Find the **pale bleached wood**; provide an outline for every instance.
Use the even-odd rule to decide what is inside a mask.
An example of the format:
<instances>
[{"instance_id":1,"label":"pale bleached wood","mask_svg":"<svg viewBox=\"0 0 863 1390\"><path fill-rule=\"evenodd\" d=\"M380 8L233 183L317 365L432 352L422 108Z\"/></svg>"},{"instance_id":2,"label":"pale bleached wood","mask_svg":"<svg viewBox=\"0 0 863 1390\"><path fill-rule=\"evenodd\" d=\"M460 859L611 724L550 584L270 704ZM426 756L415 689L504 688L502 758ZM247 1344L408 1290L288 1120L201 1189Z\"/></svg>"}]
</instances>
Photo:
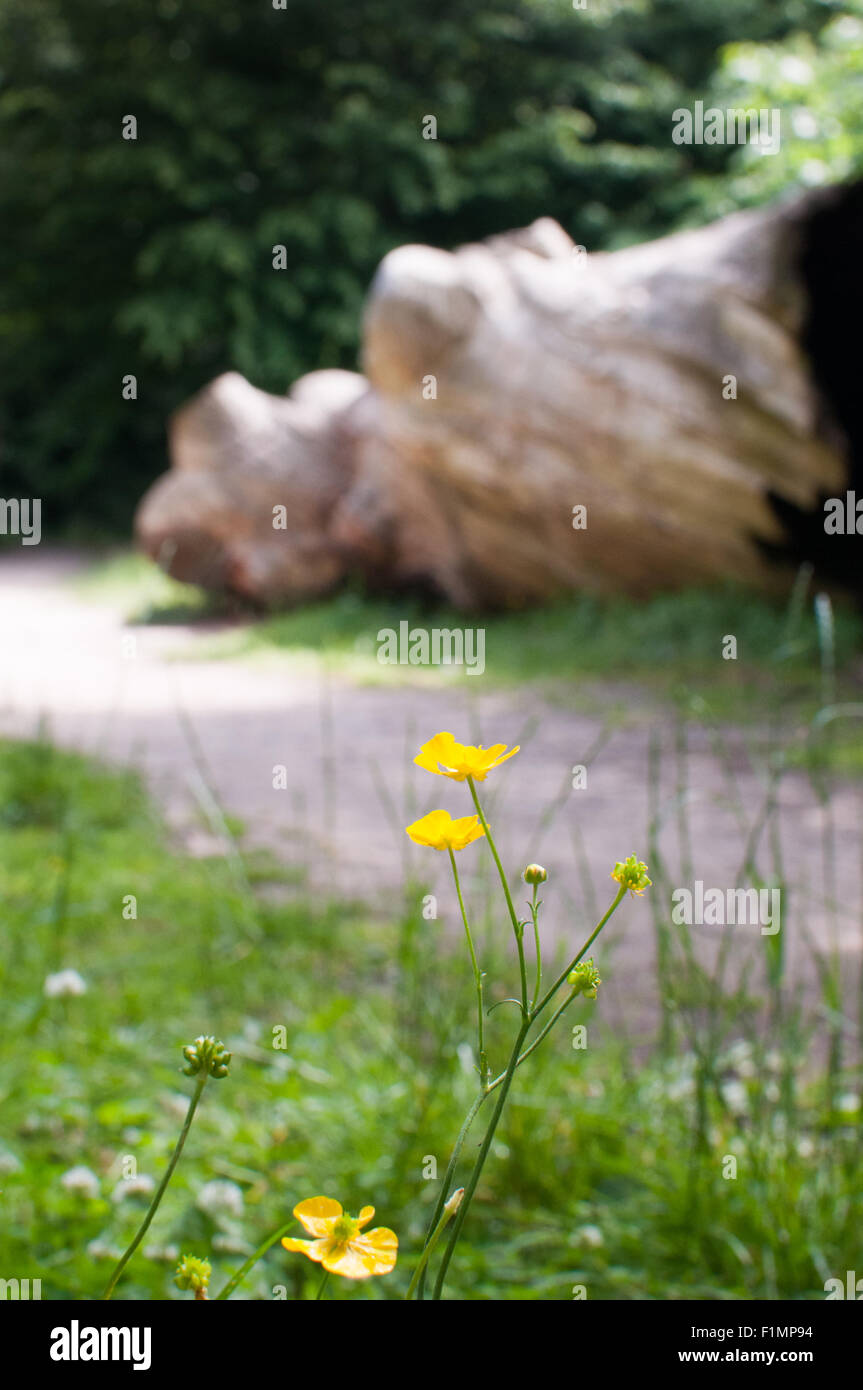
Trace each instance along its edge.
<instances>
[{"instance_id":1,"label":"pale bleached wood","mask_svg":"<svg viewBox=\"0 0 863 1390\"><path fill-rule=\"evenodd\" d=\"M845 486L841 439L823 434L823 408L801 345L807 302L797 263L808 217L820 194L787 205L737 214L703 228L609 254L581 254L564 230L551 220L450 253L423 246L400 247L385 258L370 289L363 325L363 376L339 371L313 372L282 399L259 391L235 373L220 377L179 411L169 427L172 468L144 497L135 523L141 544L177 576L268 602L298 602L327 592L352 572L392 587L426 585L462 607L523 605L572 589L633 593L731 578L765 592L787 586L788 575L757 543L784 540L768 491L806 510ZM587 529L572 529L572 507L587 506ZM737 400L723 400L723 378L737 379ZM273 529L273 507L287 508L287 529Z\"/></svg>"}]
</instances>

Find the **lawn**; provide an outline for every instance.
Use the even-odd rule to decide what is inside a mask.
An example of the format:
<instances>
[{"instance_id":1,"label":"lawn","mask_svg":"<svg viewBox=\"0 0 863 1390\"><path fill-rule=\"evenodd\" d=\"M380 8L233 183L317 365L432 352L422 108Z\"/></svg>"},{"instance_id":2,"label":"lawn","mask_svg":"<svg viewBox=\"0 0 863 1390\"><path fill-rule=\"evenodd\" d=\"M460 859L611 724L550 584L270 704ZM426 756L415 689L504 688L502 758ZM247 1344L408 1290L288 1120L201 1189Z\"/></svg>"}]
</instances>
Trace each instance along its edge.
<instances>
[{"instance_id":1,"label":"lawn","mask_svg":"<svg viewBox=\"0 0 863 1390\"><path fill-rule=\"evenodd\" d=\"M155 1220L118 1286L117 1299L189 1298L172 1283L180 1253L210 1258L216 1292L303 1198L326 1192L354 1211L368 1201L399 1235L401 1254L394 1274L361 1285L331 1278L328 1298L399 1298L405 1293L437 1190L456 1132L474 1093L472 979L461 950L443 946L435 923L422 920L422 884L408 884L388 915L309 894L297 865L283 869L258 853L233 860L183 857L133 775L111 771L40 742L0 746L0 878L4 927L0 952L3 996L0 1274L42 1280L43 1298L97 1298L139 1222L170 1157L192 1089L180 1050L200 1033L215 1034L234 1054L228 1078L208 1082L186 1149ZM447 1296L474 1299L824 1298L824 1282L860 1266L860 1081L818 1000L800 1001L775 962L764 986L722 995L688 959L684 943L645 899L624 903L666 942L661 978L647 986L663 999L665 1026L656 1039L622 1040L602 1025L602 1002L577 1001L572 1021L588 1023L589 1047L577 1050L566 1023L518 1073L450 1273ZM317 1268L276 1245L252 1270L233 1298L314 1298ZM480 947L493 1001L511 992L512 962L492 918L481 928ZM497 1065L504 1060L514 1011L500 1007L488 1019L487 1045ZM51 997L44 981L64 969L78 971L87 992Z\"/></svg>"}]
</instances>

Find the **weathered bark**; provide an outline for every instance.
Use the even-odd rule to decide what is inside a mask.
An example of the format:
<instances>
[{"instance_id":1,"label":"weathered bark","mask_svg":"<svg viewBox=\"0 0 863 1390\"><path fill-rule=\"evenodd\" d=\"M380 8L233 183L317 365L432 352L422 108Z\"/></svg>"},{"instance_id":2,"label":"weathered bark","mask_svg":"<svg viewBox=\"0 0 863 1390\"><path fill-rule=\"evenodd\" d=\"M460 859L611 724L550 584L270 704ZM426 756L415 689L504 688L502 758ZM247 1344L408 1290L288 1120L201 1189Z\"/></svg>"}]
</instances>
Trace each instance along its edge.
<instances>
[{"instance_id":1,"label":"weathered bark","mask_svg":"<svg viewBox=\"0 0 863 1390\"><path fill-rule=\"evenodd\" d=\"M403 246L385 258L370 290L363 330L363 376L329 370L301 378L287 398L266 395L233 373L217 379L176 414L169 429L173 469L150 490L138 511L137 530L142 546L178 577L269 601L296 601L325 593L351 572L390 586L424 586L460 605L522 605L574 588L637 593L730 577L764 591L787 585L787 571L770 550L786 541L774 501L805 513L846 486L845 439L831 420L803 348L809 304L800 266L809 220L831 193L806 196L792 204L733 215L706 227L614 253L584 255L559 225L545 218L527 228L449 253L422 246ZM586 527L574 529L573 508L586 507ZM274 528L274 507L286 508L285 529Z\"/></svg>"}]
</instances>

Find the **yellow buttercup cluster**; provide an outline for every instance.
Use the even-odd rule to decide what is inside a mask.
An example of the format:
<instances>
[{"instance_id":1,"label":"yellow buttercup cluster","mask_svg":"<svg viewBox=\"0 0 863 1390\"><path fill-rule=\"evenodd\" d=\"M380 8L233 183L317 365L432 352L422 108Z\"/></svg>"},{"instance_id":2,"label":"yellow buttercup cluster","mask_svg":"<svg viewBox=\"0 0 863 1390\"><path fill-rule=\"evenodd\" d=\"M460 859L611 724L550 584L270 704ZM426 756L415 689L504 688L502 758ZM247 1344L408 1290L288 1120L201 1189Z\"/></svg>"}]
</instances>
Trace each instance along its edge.
<instances>
[{"instance_id":1,"label":"yellow buttercup cluster","mask_svg":"<svg viewBox=\"0 0 863 1390\"><path fill-rule=\"evenodd\" d=\"M472 780L483 781L491 770L519 751L518 745L507 751L507 744L497 744L487 749L458 743L450 732L441 732L422 746L414 761L417 765L431 772L457 781ZM460 851L486 833L477 815L453 819L447 811L438 808L406 827L406 833L415 843L442 851Z\"/></svg>"},{"instance_id":2,"label":"yellow buttercup cluster","mask_svg":"<svg viewBox=\"0 0 863 1390\"><path fill-rule=\"evenodd\" d=\"M356 1219L345 1213L340 1203L330 1197L318 1196L301 1201L292 1211L313 1240L284 1237L281 1242L285 1250L302 1253L329 1273L352 1279L362 1279L390 1273L397 1263L398 1238L392 1230L382 1227L363 1233L363 1229L374 1217L375 1207L364 1206Z\"/></svg>"}]
</instances>

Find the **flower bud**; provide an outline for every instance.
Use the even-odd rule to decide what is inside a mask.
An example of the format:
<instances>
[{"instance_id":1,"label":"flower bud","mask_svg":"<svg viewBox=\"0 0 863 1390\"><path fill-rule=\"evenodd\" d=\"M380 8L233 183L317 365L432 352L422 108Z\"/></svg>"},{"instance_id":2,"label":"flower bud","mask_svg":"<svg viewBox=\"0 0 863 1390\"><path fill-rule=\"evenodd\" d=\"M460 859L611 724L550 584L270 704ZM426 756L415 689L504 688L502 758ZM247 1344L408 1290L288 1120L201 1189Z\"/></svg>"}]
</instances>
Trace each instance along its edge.
<instances>
[{"instance_id":1,"label":"flower bud","mask_svg":"<svg viewBox=\"0 0 863 1390\"><path fill-rule=\"evenodd\" d=\"M527 866L523 873L523 880L530 885L537 885L547 880L548 875L546 869L537 863L532 863Z\"/></svg>"},{"instance_id":2,"label":"flower bud","mask_svg":"<svg viewBox=\"0 0 863 1390\"><path fill-rule=\"evenodd\" d=\"M450 1216L455 1214L458 1210L464 1196L465 1189L463 1187L456 1190L447 1201L444 1207L444 1211Z\"/></svg>"},{"instance_id":3,"label":"flower bud","mask_svg":"<svg viewBox=\"0 0 863 1390\"><path fill-rule=\"evenodd\" d=\"M652 883L647 874L647 865L639 861L633 853L622 863L618 861L612 872L611 877L620 884L622 888L629 890L631 894L642 894L646 888Z\"/></svg>"},{"instance_id":4,"label":"flower bud","mask_svg":"<svg viewBox=\"0 0 863 1390\"><path fill-rule=\"evenodd\" d=\"M211 1271L211 1265L207 1260L184 1254L179 1263L175 1275L175 1283L182 1290L193 1290L197 1300L206 1300Z\"/></svg>"},{"instance_id":5,"label":"flower bud","mask_svg":"<svg viewBox=\"0 0 863 1390\"><path fill-rule=\"evenodd\" d=\"M573 969L566 978L573 991L573 997L583 993L586 998L593 999L597 998L597 988L601 983L601 978L593 962L593 958L588 958Z\"/></svg>"},{"instance_id":6,"label":"flower bud","mask_svg":"<svg viewBox=\"0 0 863 1390\"><path fill-rule=\"evenodd\" d=\"M212 1037L199 1036L194 1043L183 1048L183 1055L187 1063L183 1070L186 1075L193 1076L203 1071L215 1078L222 1078L227 1076L232 1054L226 1051L223 1044Z\"/></svg>"}]
</instances>

